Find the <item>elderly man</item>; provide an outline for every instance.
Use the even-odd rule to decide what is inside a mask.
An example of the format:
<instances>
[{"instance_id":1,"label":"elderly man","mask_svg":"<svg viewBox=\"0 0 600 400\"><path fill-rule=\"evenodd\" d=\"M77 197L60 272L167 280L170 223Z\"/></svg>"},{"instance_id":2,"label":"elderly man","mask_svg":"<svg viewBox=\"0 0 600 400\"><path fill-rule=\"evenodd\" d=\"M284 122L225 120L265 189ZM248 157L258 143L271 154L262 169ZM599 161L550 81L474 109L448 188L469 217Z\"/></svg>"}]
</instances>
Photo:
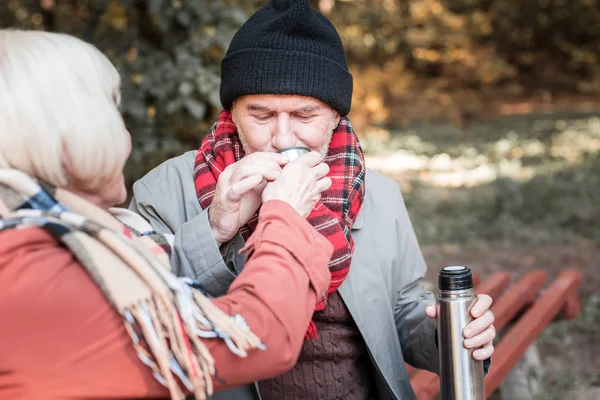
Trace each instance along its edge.
<instances>
[{"instance_id":1,"label":"elderly man","mask_svg":"<svg viewBox=\"0 0 600 400\"><path fill-rule=\"evenodd\" d=\"M200 280L213 296L224 293L243 268L242 250L246 238L254 229L264 183L278 179L282 167L276 151L295 146L305 146L320 153L328 167L332 185L316 203L307 220L333 244L334 252L329 264L332 277L330 287L317 303L298 362L291 371L274 379L215 395L219 398L254 399L414 399L404 361L419 368L438 372L434 297L421 284L426 267L399 189L393 181L365 167L362 151L347 116L350 110L353 84L340 37L331 23L320 13L310 8L308 0L272 0L253 15L237 32L222 63L221 101L224 109L198 151L191 151L167 161L136 182L130 208L145 217L155 229L175 235L175 249L172 261L178 273ZM465 347L474 349L473 358L488 361L493 352L494 330L490 296L482 295L472 310L474 319L465 330Z\"/></svg>"}]
</instances>

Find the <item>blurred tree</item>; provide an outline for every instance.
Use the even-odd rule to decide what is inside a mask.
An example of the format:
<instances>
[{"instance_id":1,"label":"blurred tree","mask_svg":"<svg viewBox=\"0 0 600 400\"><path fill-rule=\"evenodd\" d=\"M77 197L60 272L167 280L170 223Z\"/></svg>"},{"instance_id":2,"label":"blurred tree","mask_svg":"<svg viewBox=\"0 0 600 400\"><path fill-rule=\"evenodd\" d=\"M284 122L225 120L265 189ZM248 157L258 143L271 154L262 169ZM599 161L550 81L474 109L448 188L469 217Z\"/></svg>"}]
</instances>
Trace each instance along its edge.
<instances>
[{"instance_id":1,"label":"blurred tree","mask_svg":"<svg viewBox=\"0 0 600 400\"><path fill-rule=\"evenodd\" d=\"M411 105L416 104L431 114L431 103L457 110L459 123L465 122L473 108L480 106L483 95L497 98L527 96L538 92L587 94L600 92L600 8L595 0L458 0L333 0L324 2L330 7L329 16L338 28L347 47L349 60L354 72L356 86L353 114L355 120L364 121L364 125L397 123L404 119L397 116L411 113ZM312 4L319 7L323 2L316 0Z\"/></svg>"},{"instance_id":2,"label":"blurred tree","mask_svg":"<svg viewBox=\"0 0 600 400\"><path fill-rule=\"evenodd\" d=\"M359 132L369 125L399 123L419 107L429 115L434 115L431 104L457 111L457 122L466 124L483 96L521 96L537 90L600 93L600 13L595 0L396 0L310 0L311 4L327 15L338 29L346 46L350 66L355 78L352 118ZM136 177L166 158L197 146L219 111L219 64L235 31L264 0L5 0L0 7L0 26L57 31L73 34L93 43L106 53L120 70L123 80L123 114L134 137L134 149L128 169L128 177Z\"/></svg>"},{"instance_id":3,"label":"blurred tree","mask_svg":"<svg viewBox=\"0 0 600 400\"><path fill-rule=\"evenodd\" d=\"M241 8L226 2L207 0L92 0L8 0L6 12L0 13L0 24L4 26L64 32L75 35L94 44L107 54L120 71L122 78L122 112L133 137L133 151L127 170L128 182L136 178L166 158L198 146L203 136L213 122L221 107L219 97L219 64L235 31L248 17Z\"/></svg>"},{"instance_id":4,"label":"blurred tree","mask_svg":"<svg viewBox=\"0 0 600 400\"><path fill-rule=\"evenodd\" d=\"M493 29L489 38L494 41L499 54L518 69L523 81L529 83L529 88L547 85L551 82L554 89L566 91L596 92L600 91L600 67L598 62L600 55L600 9L596 0L523 0L518 2L504 1L495 1L490 7L489 14L493 23Z\"/></svg>"}]
</instances>

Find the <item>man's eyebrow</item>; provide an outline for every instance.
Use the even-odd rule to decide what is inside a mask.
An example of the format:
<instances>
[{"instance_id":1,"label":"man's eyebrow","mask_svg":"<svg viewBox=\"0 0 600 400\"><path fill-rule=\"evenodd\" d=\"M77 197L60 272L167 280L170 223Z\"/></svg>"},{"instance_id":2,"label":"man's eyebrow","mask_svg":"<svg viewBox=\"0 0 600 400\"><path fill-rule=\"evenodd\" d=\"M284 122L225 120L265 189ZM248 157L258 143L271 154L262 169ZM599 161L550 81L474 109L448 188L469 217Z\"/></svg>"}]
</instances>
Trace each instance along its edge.
<instances>
[{"instance_id":1,"label":"man's eyebrow","mask_svg":"<svg viewBox=\"0 0 600 400\"><path fill-rule=\"evenodd\" d=\"M249 111L265 111L267 112L272 110L267 107L259 104L248 104L245 108Z\"/></svg>"},{"instance_id":2,"label":"man's eyebrow","mask_svg":"<svg viewBox=\"0 0 600 400\"><path fill-rule=\"evenodd\" d=\"M315 112L320 110L320 106L316 105L312 105L310 106L305 106L301 108L296 110L297 113L303 113L307 114Z\"/></svg>"}]
</instances>

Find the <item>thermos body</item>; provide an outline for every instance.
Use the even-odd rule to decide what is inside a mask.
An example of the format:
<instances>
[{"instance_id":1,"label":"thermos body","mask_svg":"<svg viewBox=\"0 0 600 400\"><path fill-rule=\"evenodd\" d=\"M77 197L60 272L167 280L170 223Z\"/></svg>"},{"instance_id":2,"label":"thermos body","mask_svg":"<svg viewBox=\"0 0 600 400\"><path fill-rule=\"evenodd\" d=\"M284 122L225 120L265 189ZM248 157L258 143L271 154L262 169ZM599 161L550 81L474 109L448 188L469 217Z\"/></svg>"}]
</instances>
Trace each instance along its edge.
<instances>
[{"instance_id":1,"label":"thermos body","mask_svg":"<svg viewBox=\"0 0 600 400\"><path fill-rule=\"evenodd\" d=\"M439 276L437 301L439 306L438 325L438 337L440 365L441 400L485 400L483 361L472 359L472 350L466 349L463 345L464 338L463 331L466 325L472 321L470 310L477 297L474 292L471 272L468 268L460 266L444 267Z\"/></svg>"}]
</instances>

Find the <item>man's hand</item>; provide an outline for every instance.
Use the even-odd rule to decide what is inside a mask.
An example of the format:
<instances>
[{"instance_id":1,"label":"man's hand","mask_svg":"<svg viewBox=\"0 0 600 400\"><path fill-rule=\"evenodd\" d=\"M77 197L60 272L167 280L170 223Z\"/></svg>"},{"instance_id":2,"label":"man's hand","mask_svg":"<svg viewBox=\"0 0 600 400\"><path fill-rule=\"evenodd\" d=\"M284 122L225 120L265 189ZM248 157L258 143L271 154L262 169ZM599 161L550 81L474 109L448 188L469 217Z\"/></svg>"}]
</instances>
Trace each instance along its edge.
<instances>
[{"instance_id":1,"label":"man's hand","mask_svg":"<svg viewBox=\"0 0 600 400\"><path fill-rule=\"evenodd\" d=\"M280 175L282 168L288 161L284 154L262 152L253 153L230 165L221 173L217 182L214 198L209 210L209 222L215 239L219 246L233 238L240 228L249 221L261 204L261 195L266 183L274 180Z\"/></svg>"},{"instance_id":2,"label":"man's hand","mask_svg":"<svg viewBox=\"0 0 600 400\"><path fill-rule=\"evenodd\" d=\"M310 213L320 198L322 192L328 189L332 183L331 179L326 177L329 171L329 166L323 162L320 154L314 151L304 155L285 166L280 176L275 181L267 183L262 195L263 202L270 200L278 200L286 202L302 216L306 218Z\"/></svg>"},{"instance_id":3,"label":"man's hand","mask_svg":"<svg viewBox=\"0 0 600 400\"><path fill-rule=\"evenodd\" d=\"M471 309L471 314L474 319L467 325L463 331L463 335L465 339L463 342L464 347L470 349L475 349L472 354L474 359L479 360L485 360L492 356L494 350L493 341L496 335L496 331L494 325L494 315L490 308L493 299L488 295L483 294L478 296L477 300ZM436 318L438 313L438 307L431 305L426 308L426 315L431 318Z\"/></svg>"}]
</instances>

